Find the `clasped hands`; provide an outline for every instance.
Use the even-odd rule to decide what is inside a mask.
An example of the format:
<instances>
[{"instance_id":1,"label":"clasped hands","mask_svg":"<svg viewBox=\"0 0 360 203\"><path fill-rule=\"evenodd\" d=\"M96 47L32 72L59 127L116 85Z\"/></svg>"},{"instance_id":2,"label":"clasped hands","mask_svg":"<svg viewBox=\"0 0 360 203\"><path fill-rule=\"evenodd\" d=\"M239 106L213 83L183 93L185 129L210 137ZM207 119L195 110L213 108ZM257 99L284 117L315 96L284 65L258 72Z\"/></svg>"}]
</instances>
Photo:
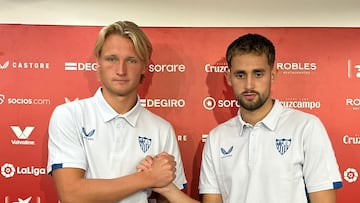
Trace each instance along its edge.
<instances>
[{"instance_id":1,"label":"clasped hands","mask_svg":"<svg viewBox=\"0 0 360 203\"><path fill-rule=\"evenodd\" d=\"M138 164L137 169L138 172L149 172L151 175L151 177L154 181L154 188L153 186L154 191L156 191L161 192L162 188L167 186L175 179L176 175L175 176L176 168L176 163L173 155L171 155L165 152L163 152L153 157L152 157L148 155Z\"/></svg>"}]
</instances>

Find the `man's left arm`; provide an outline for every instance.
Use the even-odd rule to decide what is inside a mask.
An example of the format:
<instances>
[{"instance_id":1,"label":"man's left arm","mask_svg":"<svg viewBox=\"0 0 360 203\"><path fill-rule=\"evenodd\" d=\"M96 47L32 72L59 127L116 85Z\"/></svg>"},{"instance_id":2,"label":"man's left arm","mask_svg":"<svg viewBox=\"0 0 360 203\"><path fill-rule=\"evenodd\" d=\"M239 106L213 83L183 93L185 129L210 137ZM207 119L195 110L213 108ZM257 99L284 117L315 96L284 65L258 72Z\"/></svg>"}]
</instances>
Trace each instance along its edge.
<instances>
[{"instance_id":1,"label":"man's left arm","mask_svg":"<svg viewBox=\"0 0 360 203\"><path fill-rule=\"evenodd\" d=\"M309 195L310 203L336 203L336 189L329 189L331 190L326 190L315 192L309 193Z\"/></svg>"}]
</instances>

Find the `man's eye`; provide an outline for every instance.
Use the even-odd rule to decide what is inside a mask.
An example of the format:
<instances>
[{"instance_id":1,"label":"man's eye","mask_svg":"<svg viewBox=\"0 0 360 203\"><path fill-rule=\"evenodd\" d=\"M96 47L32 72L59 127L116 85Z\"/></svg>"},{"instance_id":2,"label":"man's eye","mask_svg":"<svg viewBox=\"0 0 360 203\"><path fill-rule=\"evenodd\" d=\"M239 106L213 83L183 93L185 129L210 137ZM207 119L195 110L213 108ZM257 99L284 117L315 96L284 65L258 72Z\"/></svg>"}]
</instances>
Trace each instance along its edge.
<instances>
[{"instance_id":1,"label":"man's eye","mask_svg":"<svg viewBox=\"0 0 360 203\"><path fill-rule=\"evenodd\" d=\"M241 73L236 73L235 76L237 78L244 78L245 76L245 74Z\"/></svg>"},{"instance_id":2,"label":"man's eye","mask_svg":"<svg viewBox=\"0 0 360 203\"><path fill-rule=\"evenodd\" d=\"M116 63L117 62L117 58L115 57L109 57L105 58L105 60L111 63Z\"/></svg>"},{"instance_id":3,"label":"man's eye","mask_svg":"<svg viewBox=\"0 0 360 203\"><path fill-rule=\"evenodd\" d=\"M263 72L259 71L260 72L256 72L255 75L257 77L261 77L265 74Z\"/></svg>"},{"instance_id":4,"label":"man's eye","mask_svg":"<svg viewBox=\"0 0 360 203\"><path fill-rule=\"evenodd\" d=\"M129 62L127 63L133 64L137 63L137 60L132 58L127 60Z\"/></svg>"}]
</instances>

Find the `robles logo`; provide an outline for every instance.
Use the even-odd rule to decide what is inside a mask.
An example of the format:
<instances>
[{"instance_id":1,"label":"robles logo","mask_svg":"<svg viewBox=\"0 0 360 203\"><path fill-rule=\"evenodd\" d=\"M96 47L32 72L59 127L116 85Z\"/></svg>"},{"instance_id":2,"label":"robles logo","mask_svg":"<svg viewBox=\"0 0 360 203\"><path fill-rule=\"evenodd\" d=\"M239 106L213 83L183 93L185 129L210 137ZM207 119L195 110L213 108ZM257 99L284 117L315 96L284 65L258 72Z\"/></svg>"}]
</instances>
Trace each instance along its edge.
<instances>
[{"instance_id":1,"label":"robles logo","mask_svg":"<svg viewBox=\"0 0 360 203\"><path fill-rule=\"evenodd\" d=\"M346 106L347 106L351 108L351 109L355 111L359 111L360 109L360 98L346 98L346 102L345 100Z\"/></svg>"},{"instance_id":2,"label":"robles logo","mask_svg":"<svg viewBox=\"0 0 360 203\"><path fill-rule=\"evenodd\" d=\"M277 70L281 71L283 74L298 75L308 75L312 72L317 70L317 64L313 62L288 62L282 63L280 62L276 64L276 66Z\"/></svg>"}]
</instances>

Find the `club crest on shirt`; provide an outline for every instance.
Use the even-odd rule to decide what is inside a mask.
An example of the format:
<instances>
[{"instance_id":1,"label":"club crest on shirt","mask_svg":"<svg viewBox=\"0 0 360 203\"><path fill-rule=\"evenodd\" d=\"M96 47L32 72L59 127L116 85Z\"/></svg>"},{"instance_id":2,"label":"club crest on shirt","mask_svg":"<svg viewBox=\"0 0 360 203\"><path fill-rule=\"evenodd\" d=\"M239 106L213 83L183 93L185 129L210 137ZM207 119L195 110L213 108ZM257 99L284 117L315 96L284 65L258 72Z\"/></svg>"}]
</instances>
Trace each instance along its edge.
<instances>
[{"instance_id":1,"label":"club crest on shirt","mask_svg":"<svg viewBox=\"0 0 360 203\"><path fill-rule=\"evenodd\" d=\"M286 152L289 148L291 143L291 139L281 138L283 139L276 139L276 147L280 154L282 155L286 153Z\"/></svg>"},{"instance_id":2,"label":"club crest on shirt","mask_svg":"<svg viewBox=\"0 0 360 203\"><path fill-rule=\"evenodd\" d=\"M149 138L139 136L138 138L139 144L141 149L144 153L147 152L151 145L152 140Z\"/></svg>"}]
</instances>

